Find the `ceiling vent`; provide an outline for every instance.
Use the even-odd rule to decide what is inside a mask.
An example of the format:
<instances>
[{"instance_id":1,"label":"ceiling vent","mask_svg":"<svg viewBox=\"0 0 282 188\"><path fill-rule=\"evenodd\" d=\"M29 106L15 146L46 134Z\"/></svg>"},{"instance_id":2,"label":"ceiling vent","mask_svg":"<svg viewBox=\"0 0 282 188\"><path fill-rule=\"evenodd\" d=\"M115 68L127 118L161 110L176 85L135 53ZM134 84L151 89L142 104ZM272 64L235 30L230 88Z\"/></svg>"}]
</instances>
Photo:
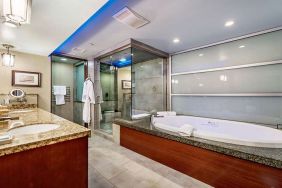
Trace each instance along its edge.
<instances>
[{"instance_id":1,"label":"ceiling vent","mask_svg":"<svg viewBox=\"0 0 282 188\"><path fill-rule=\"evenodd\" d=\"M72 48L72 52L74 53L78 53L82 54L86 52L86 50L81 48L75 47L76 48Z\"/></svg>"},{"instance_id":2,"label":"ceiling vent","mask_svg":"<svg viewBox=\"0 0 282 188\"><path fill-rule=\"evenodd\" d=\"M113 14L113 18L114 18L120 22L136 29L141 27L149 23L149 21L143 17L127 7L124 8L114 15Z\"/></svg>"}]
</instances>

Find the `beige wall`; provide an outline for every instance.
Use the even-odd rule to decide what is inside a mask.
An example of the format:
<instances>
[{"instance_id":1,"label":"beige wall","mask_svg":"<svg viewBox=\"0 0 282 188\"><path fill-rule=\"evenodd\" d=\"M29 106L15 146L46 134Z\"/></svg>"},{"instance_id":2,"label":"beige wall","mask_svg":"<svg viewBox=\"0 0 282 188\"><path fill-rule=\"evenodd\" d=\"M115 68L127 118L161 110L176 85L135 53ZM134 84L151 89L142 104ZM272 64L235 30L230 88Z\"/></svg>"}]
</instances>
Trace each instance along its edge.
<instances>
[{"instance_id":1,"label":"beige wall","mask_svg":"<svg viewBox=\"0 0 282 188\"><path fill-rule=\"evenodd\" d=\"M2 61L0 61L1 62L0 69L0 93L4 94L8 94L11 89L16 88L20 88L24 90L27 94L38 94L39 96L39 108L41 108L45 110L50 111L50 93L51 77L50 79L51 73L51 67L50 69L51 64L49 58L45 56L41 56L30 54L17 52L13 52L14 55L16 55L15 60L15 66L13 67L6 67L2 66ZM12 87L11 82L11 71L13 70L30 71L35 72L39 72L42 74L41 87ZM0 54L1 53L5 52L2 50L0 50Z\"/></svg>"}]
</instances>

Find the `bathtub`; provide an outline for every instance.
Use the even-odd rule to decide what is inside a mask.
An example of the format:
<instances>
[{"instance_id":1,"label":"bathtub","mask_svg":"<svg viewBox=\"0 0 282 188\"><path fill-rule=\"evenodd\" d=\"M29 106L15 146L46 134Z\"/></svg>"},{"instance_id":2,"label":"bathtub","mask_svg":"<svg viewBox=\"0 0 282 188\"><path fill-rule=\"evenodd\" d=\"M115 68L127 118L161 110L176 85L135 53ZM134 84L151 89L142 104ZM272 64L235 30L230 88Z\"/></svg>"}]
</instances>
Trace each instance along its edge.
<instances>
[{"instance_id":1,"label":"bathtub","mask_svg":"<svg viewBox=\"0 0 282 188\"><path fill-rule=\"evenodd\" d=\"M238 122L232 121L222 120L205 118L188 116L167 116L165 117L156 117L152 118L152 125L157 129L163 131L169 132L173 134L178 134L180 127L186 124L192 125L194 129L191 136L204 139L227 143L240 145L257 147L276 148L282 148L282 131L280 130L263 126L249 123Z\"/></svg>"}]
</instances>

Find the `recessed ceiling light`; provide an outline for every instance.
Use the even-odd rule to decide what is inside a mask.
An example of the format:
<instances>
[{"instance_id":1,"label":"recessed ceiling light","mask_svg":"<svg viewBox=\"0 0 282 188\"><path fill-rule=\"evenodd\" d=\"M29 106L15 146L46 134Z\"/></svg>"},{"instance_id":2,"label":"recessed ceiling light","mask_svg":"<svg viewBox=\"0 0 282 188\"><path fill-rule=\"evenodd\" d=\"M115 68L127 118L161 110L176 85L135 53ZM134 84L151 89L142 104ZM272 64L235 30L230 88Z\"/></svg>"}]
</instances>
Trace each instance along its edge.
<instances>
[{"instance_id":1,"label":"recessed ceiling light","mask_svg":"<svg viewBox=\"0 0 282 188\"><path fill-rule=\"evenodd\" d=\"M127 60L125 58L121 58L120 60L121 62L125 62Z\"/></svg>"},{"instance_id":2,"label":"recessed ceiling light","mask_svg":"<svg viewBox=\"0 0 282 188\"><path fill-rule=\"evenodd\" d=\"M239 46L239 48L244 48L245 46L246 45L243 45Z\"/></svg>"},{"instance_id":3,"label":"recessed ceiling light","mask_svg":"<svg viewBox=\"0 0 282 188\"><path fill-rule=\"evenodd\" d=\"M205 55L203 54L199 54L200 55L197 55L201 57Z\"/></svg>"},{"instance_id":4,"label":"recessed ceiling light","mask_svg":"<svg viewBox=\"0 0 282 188\"><path fill-rule=\"evenodd\" d=\"M234 21L230 20L232 21L229 21L225 22L225 27L229 27L233 25L234 25Z\"/></svg>"},{"instance_id":5,"label":"recessed ceiling light","mask_svg":"<svg viewBox=\"0 0 282 188\"><path fill-rule=\"evenodd\" d=\"M181 41L177 38L176 38L174 39L173 40L174 43L179 43Z\"/></svg>"},{"instance_id":6,"label":"recessed ceiling light","mask_svg":"<svg viewBox=\"0 0 282 188\"><path fill-rule=\"evenodd\" d=\"M67 59L65 58L61 58L62 61L67 61Z\"/></svg>"}]
</instances>

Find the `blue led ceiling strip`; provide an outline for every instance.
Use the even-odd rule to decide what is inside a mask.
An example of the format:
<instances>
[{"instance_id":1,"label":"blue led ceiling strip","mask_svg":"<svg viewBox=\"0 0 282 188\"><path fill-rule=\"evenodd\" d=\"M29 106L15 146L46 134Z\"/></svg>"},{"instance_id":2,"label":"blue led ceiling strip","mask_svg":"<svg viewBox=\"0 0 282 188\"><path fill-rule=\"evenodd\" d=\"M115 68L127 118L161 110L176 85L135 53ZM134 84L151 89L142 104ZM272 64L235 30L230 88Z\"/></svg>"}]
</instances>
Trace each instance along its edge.
<instances>
[{"instance_id":1,"label":"blue led ceiling strip","mask_svg":"<svg viewBox=\"0 0 282 188\"><path fill-rule=\"evenodd\" d=\"M66 46L71 45L76 36L79 36L79 32L80 34L86 27L90 26L97 17L107 9L109 9L114 2L118 0L110 0L104 5L96 12L85 22L71 35L58 47L48 56L55 54L62 54L62 49Z\"/></svg>"}]
</instances>

